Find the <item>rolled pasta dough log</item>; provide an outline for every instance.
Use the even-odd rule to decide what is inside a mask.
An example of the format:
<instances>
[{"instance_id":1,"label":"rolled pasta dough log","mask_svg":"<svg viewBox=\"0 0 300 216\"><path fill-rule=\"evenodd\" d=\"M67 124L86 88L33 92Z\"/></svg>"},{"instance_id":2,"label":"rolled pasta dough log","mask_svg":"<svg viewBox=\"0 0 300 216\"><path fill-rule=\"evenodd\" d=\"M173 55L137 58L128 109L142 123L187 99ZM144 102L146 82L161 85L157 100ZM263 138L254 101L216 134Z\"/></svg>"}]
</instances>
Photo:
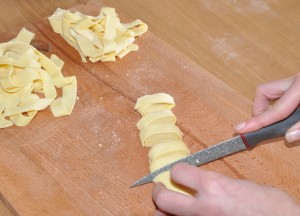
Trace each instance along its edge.
<instances>
[{"instance_id":1,"label":"rolled pasta dough log","mask_svg":"<svg viewBox=\"0 0 300 216\"><path fill-rule=\"evenodd\" d=\"M189 155L190 153L189 149L188 148L184 142L179 140L171 140L173 141L164 142L153 145L148 153L148 157L152 163L153 162L158 160L161 158L166 157L171 154L177 153L181 153L185 155Z\"/></svg>"},{"instance_id":2,"label":"rolled pasta dough log","mask_svg":"<svg viewBox=\"0 0 300 216\"><path fill-rule=\"evenodd\" d=\"M170 176L170 171L168 171L160 174L152 181L156 183L159 182L160 182L164 184L167 188L173 191L181 193L188 195L192 195L192 197L195 193L194 191L188 188L181 185L177 184L173 181L172 180ZM183 158L189 155L189 151L188 153L179 152L181 153L175 152L167 155L158 159L154 162L150 164L150 171L153 172L158 169L166 165L175 161Z\"/></svg>"},{"instance_id":3,"label":"rolled pasta dough log","mask_svg":"<svg viewBox=\"0 0 300 216\"><path fill-rule=\"evenodd\" d=\"M189 155L189 154L184 153L180 152L176 152L172 154L170 154L155 161L150 164L149 169L150 167L150 172L153 172L158 169L173 162L183 158Z\"/></svg>"},{"instance_id":4,"label":"rolled pasta dough log","mask_svg":"<svg viewBox=\"0 0 300 216\"><path fill-rule=\"evenodd\" d=\"M157 93L159 94L146 95L138 99L134 108L143 116L137 124L137 126L140 131L140 138L143 146L151 147L148 155L150 163L150 171L152 172L166 165L189 155L190 153L188 148L182 140L182 133L179 128L175 125L176 121L176 117L171 110L175 105L174 99L170 95L163 93ZM185 194L192 195L194 194L194 192L173 182L170 177L170 170L157 176L152 182L162 182L168 189Z\"/></svg>"},{"instance_id":5,"label":"rolled pasta dough log","mask_svg":"<svg viewBox=\"0 0 300 216\"><path fill-rule=\"evenodd\" d=\"M158 124L174 124L174 126L176 122L176 118L175 116L171 110L161 110L151 113L150 113L144 116L138 121L137 126L138 129L141 130L151 125Z\"/></svg>"},{"instance_id":6,"label":"rolled pasta dough log","mask_svg":"<svg viewBox=\"0 0 300 216\"><path fill-rule=\"evenodd\" d=\"M140 132L140 139L142 143L143 146L150 147L158 143L163 142L174 140L182 140L182 133L178 127L172 124L165 124L161 125L152 125L145 128L141 131Z\"/></svg>"}]
</instances>

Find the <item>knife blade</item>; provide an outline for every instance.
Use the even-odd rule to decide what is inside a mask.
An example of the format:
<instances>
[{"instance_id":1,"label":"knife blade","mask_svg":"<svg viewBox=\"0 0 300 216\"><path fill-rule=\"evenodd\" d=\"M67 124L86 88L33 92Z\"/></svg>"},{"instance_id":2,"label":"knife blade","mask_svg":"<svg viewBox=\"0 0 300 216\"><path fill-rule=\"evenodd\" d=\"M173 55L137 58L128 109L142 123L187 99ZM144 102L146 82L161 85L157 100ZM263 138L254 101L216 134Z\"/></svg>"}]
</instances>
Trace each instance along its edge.
<instances>
[{"instance_id":1,"label":"knife blade","mask_svg":"<svg viewBox=\"0 0 300 216\"><path fill-rule=\"evenodd\" d=\"M253 148L259 143L264 141L278 137L283 136L289 128L300 120L300 108L297 108L291 115L285 119L256 131L239 135L235 137L200 151L181 159L167 165L159 169L140 179L130 186L131 188L152 182L158 175L171 169L175 165L179 163L187 163L194 166L199 166L210 162L233 154L242 151L246 149Z\"/></svg>"}]
</instances>

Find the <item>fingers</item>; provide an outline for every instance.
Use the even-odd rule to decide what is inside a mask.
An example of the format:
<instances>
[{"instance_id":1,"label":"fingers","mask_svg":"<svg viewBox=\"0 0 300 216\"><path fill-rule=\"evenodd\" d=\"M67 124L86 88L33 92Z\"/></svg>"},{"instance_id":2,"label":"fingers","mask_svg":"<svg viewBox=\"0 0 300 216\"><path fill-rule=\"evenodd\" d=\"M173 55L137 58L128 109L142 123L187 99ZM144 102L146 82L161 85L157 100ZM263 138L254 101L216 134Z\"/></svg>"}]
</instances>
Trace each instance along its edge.
<instances>
[{"instance_id":1,"label":"fingers","mask_svg":"<svg viewBox=\"0 0 300 216\"><path fill-rule=\"evenodd\" d=\"M192 212L195 207L195 201L194 197L189 196L182 194L169 190L161 183L157 183L154 189L152 194L153 200L156 204L159 210L159 211L155 212L159 215L163 215L163 212L167 212L171 214L182 215L191 215Z\"/></svg>"},{"instance_id":2,"label":"fingers","mask_svg":"<svg viewBox=\"0 0 300 216\"><path fill-rule=\"evenodd\" d=\"M285 136L286 140L290 143L297 141L300 141L300 122L298 122L287 131Z\"/></svg>"},{"instance_id":3,"label":"fingers","mask_svg":"<svg viewBox=\"0 0 300 216\"><path fill-rule=\"evenodd\" d=\"M204 170L184 163L182 163L174 166L171 170L171 176L172 180L179 184L183 185L196 191L201 191L207 185L214 179L221 178L221 175L218 174L213 172Z\"/></svg>"},{"instance_id":4,"label":"fingers","mask_svg":"<svg viewBox=\"0 0 300 216\"><path fill-rule=\"evenodd\" d=\"M282 93L286 88L286 86L289 82L287 78L283 83L279 82L273 82L271 86L267 85L266 89L260 91L267 91L268 93L267 95L266 92L264 97L262 93L258 93L258 97L255 102L256 103L254 113L261 113L248 120L239 124L235 128L238 133L244 133L254 131L271 124L281 120L289 116L296 108L300 102L300 73L292 79L292 83L288 89L284 92L274 105L270 106L266 104L267 98L272 98L272 93L274 98ZM279 87L275 87L273 83L280 83ZM275 90L273 92L268 92L272 86ZM262 110L267 109L264 111Z\"/></svg>"},{"instance_id":5,"label":"fingers","mask_svg":"<svg viewBox=\"0 0 300 216\"><path fill-rule=\"evenodd\" d=\"M282 96L287 90L291 85L294 79L294 77L290 78L289 78L268 83L260 85L257 88L253 106L253 115L255 116L260 114L268 109L270 101L278 98Z\"/></svg>"},{"instance_id":6,"label":"fingers","mask_svg":"<svg viewBox=\"0 0 300 216\"><path fill-rule=\"evenodd\" d=\"M168 190L166 187L158 183L153 191L153 199L160 211L178 215L198 215L200 212L204 215L221 215L220 212L227 209L226 201L223 199L230 200L234 199L233 203L237 202L236 195L232 196L240 188L236 181L232 179L217 173L201 169L185 164L177 164L172 168L171 173L172 180L177 183L188 187L195 190L197 192L196 196L189 196Z\"/></svg>"},{"instance_id":7,"label":"fingers","mask_svg":"<svg viewBox=\"0 0 300 216\"><path fill-rule=\"evenodd\" d=\"M159 210L157 210L155 211L153 216L167 216L168 214L163 212Z\"/></svg>"}]
</instances>

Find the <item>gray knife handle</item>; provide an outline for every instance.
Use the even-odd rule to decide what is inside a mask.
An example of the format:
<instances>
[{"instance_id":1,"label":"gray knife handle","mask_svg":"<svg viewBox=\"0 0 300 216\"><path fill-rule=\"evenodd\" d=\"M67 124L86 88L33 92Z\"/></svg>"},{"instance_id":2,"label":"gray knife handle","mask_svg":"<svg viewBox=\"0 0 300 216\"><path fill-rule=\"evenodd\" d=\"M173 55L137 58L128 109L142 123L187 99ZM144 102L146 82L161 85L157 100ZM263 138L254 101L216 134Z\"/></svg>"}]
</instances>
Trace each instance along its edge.
<instances>
[{"instance_id":1,"label":"gray knife handle","mask_svg":"<svg viewBox=\"0 0 300 216\"><path fill-rule=\"evenodd\" d=\"M263 141L278 137L283 136L289 128L299 121L300 121L300 108L297 108L290 116L283 120L261 129L253 132L242 134L241 135L242 138L244 142L247 147L252 148L256 146L259 143Z\"/></svg>"}]
</instances>

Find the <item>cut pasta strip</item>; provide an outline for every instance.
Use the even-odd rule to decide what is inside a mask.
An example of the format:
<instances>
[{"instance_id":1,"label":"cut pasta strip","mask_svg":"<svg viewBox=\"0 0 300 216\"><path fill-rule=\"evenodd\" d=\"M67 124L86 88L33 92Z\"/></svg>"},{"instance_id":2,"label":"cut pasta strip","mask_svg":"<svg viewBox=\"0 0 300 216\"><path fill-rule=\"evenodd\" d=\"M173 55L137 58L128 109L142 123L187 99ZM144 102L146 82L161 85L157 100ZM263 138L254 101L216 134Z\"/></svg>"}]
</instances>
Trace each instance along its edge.
<instances>
[{"instance_id":1,"label":"cut pasta strip","mask_svg":"<svg viewBox=\"0 0 300 216\"><path fill-rule=\"evenodd\" d=\"M63 65L63 61L53 54L50 59L29 44L34 37L33 33L23 28L15 38L8 42L0 44L0 128L10 127L14 124L18 126L26 126L34 118L38 111L45 109L50 106L54 116L70 115L76 102L77 88L76 76L64 77L61 72ZM61 98L57 98L56 88L62 88L62 94Z\"/></svg>"},{"instance_id":2,"label":"cut pasta strip","mask_svg":"<svg viewBox=\"0 0 300 216\"><path fill-rule=\"evenodd\" d=\"M80 12L72 13L66 10L59 8L48 19L52 27L53 31L59 34L72 46L78 51L83 62L86 62L86 57L92 62L103 61L101 62L111 61L115 61L117 57L122 58L130 52L138 50L138 46L132 43L135 41L135 37L140 36L146 32L149 27L139 19L127 24L122 24L114 8L107 7L103 7L97 17L81 14Z\"/></svg>"},{"instance_id":3,"label":"cut pasta strip","mask_svg":"<svg viewBox=\"0 0 300 216\"><path fill-rule=\"evenodd\" d=\"M187 156L189 154L179 153L172 153L174 154L170 154L155 161L151 163L149 169L150 167L150 172L153 172L164 166L169 164L173 162L183 158Z\"/></svg>"},{"instance_id":4,"label":"cut pasta strip","mask_svg":"<svg viewBox=\"0 0 300 216\"><path fill-rule=\"evenodd\" d=\"M151 125L158 124L174 124L174 126L176 122L176 118L175 116L171 110L162 110L160 111L154 112L144 116L138 121L137 126L138 129L141 130Z\"/></svg>"},{"instance_id":5,"label":"cut pasta strip","mask_svg":"<svg viewBox=\"0 0 300 216\"><path fill-rule=\"evenodd\" d=\"M147 115L147 114L161 110L170 109L172 109L175 105L174 99L169 95L165 93L158 93L156 94L150 95L146 95L138 99L135 106L135 110L136 110L143 116Z\"/></svg>"},{"instance_id":6,"label":"cut pasta strip","mask_svg":"<svg viewBox=\"0 0 300 216\"><path fill-rule=\"evenodd\" d=\"M15 125L20 126L26 126L34 117L37 113L37 110L32 110L34 111L29 111L26 113L27 115L22 114L24 113L17 113L19 114L9 116L9 118ZM39 97L35 94L29 94L25 96L24 96L23 100L27 102L28 103L34 103Z\"/></svg>"},{"instance_id":7,"label":"cut pasta strip","mask_svg":"<svg viewBox=\"0 0 300 216\"><path fill-rule=\"evenodd\" d=\"M141 131L140 132L140 139L142 143L143 146L150 147L158 143L165 142L173 140L182 140L182 133L178 127L172 124L165 124L161 125L152 125L145 128Z\"/></svg>"},{"instance_id":8,"label":"cut pasta strip","mask_svg":"<svg viewBox=\"0 0 300 216\"><path fill-rule=\"evenodd\" d=\"M69 77L70 81L70 84L67 85L62 88L62 93L63 91L62 97L56 99L51 103L50 107L55 117L70 115L72 111L75 104L74 101L76 101L77 95L77 87L76 89L77 84L77 80L73 77Z\"/></svg>"},{"instance_id":9,"label":"cut pasta strip","mask_svg":"<svg viewBox=\"0 0 300 216\"><path fill-rule=\"evenodd\" d=\"M16 37L17 38L15 38L10 41L14 41L23 42L27 44L30 44L33 39L34 39L35 35L35 34L29 31L25 28L23 28Z\"/></svg>"},{"instance_id":10,"label":"cut pasta strip","mask_svg":"<svg viewBox=\"0 0 300 216\"><path fill-rule=\"evenodd\" d=\"M151 162L159 160L161 158L167 157L168 155L176 153L181 153L185 155L189 155L190 153L189 149L188 148L184 142L179 140L171 140L171 141L159 143L155 145L152 146L148 153L148 156Z\"/></svg>"}]
</instances>

